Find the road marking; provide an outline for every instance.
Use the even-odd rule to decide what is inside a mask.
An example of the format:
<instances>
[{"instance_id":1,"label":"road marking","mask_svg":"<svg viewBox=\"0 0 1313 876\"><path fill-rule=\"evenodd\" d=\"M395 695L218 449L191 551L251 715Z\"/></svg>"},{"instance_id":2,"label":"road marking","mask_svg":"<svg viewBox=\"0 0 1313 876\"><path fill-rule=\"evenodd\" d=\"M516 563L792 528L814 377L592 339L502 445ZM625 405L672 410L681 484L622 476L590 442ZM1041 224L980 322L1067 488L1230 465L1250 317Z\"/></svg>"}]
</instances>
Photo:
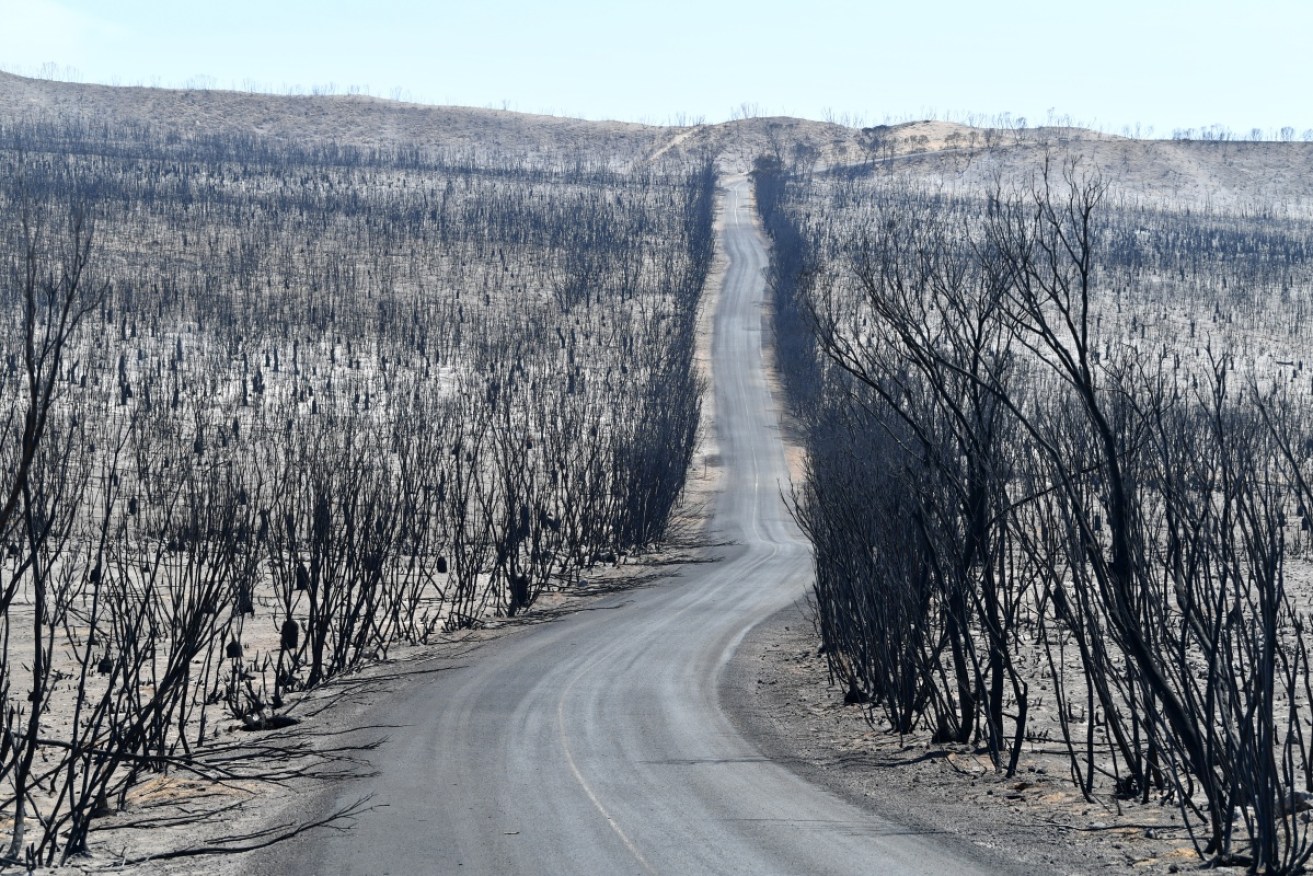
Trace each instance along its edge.
<instances>
[{"instance_id":1,"label":"road marking","mask_svg":"<svg viewBox=\"0 0 1313 876\"><path fill-rule=\"evenodd\" d=\"M595 808L603 817L628 850L647 873L657 876L657 872L650 864L632 841L603 805L579 769L572 754L564 724L564 701L579 676L576 676L564 690L558 702L557 715L558 731L562 747L569 767L574 777Z\"/></svg>"}]
</instances>

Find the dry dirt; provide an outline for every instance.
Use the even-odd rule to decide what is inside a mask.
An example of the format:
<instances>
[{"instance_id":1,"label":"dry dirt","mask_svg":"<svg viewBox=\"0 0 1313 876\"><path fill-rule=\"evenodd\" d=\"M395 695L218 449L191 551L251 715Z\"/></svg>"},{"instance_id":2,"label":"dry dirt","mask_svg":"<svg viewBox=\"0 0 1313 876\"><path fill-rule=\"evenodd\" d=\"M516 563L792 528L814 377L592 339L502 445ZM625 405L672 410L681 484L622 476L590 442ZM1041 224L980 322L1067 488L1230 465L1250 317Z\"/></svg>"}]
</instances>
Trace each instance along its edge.
<instances>
[{"instance_id":1,"label":"dry dirt","mask_svg":"<svg viewBox=\"0 0 1313 876\"><path fill-rule=\"evenodd\" d=\"M864 706L844 706L842 689L830 683L824 657L820 656L806 606L799 604L758 627L745 639L722 682L722 695L738 725L767 754L809 779L875 813L916 828L953 834L1015 860L1024 870L1039 873L1070 874L1104 872L1173 873L1201 863L1174 807L1156 805L1119 807L1113 799L1084 800L1072 784L1064 757L1059 752L1030 749L1023 755L1016 777L1008 778L993 771L987 756L961 746L931 745L927 740L885 733L868 723Z\"/></svg>"},{"instance_id":2,"label":"dry dirt","mask_svg":"<svg viewBox=\"0 0 1313 876\"><path fill-rule=\"evenodd\" d=\"M96 821L90 841L92 855L72 866L37 871L60 876L109 872L189 876L249 873L258 856L215 853L254 847L301 825L305 815L298 807L307 792L334 780L334 774L361 771L360 752L352 747L371 744L396 730L372 725L373 706L413 676L439 672L478 658L478 652L505 637L521 634L531 627L577 611L588 610L601 597L622 590L649 585L673 573L680 564L702 556L705 517L700 501L708 492L694 481L670 545L658 553L630 558L620 565L592 570L578 589L543 595L527 617L491 620L484 629L449 635L433 645L398 648L386 659L292 698L284 713L302 721L289 729L247 734L232 720L223 725L219 739L233 745L238 776L218 783L180 772L153 777L131 790L128 808ZM315 775L275 780L260 777L271 769L304 768ZM199 855L163 858L186 850L201 851ZM259 754L263 759L247 762L241 758Z\"/></svg>"}]
</instances>

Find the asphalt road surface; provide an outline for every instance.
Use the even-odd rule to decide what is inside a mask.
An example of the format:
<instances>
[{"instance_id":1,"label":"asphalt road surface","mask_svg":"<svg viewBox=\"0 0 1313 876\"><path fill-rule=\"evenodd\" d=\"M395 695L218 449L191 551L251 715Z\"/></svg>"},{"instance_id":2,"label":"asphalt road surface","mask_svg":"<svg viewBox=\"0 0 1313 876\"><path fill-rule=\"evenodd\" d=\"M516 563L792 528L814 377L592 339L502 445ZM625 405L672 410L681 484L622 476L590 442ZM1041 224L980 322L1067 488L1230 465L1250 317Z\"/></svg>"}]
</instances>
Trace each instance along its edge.
<instances>
[{"instance_id":1,"label":"asphalt road surface","mask_svg":"<svg viewBox=\"0 0 1313 876\"><path fill-rule=\"evenodd\" d=\"M307 815L373 793L376 807L345 832L319 831L273 849L259 870L313 874L852 874L966 874L989 871L969 850L941 835L909 830L849 803L767 759L735 729L720 704L717 690L736 644L753 625L802 597L810 569L806 546L779 496L786 479L783 446L762 366L762 310L767 252L752 219L747 180L728 180L723 246L730 262L714 320L713 357L716 426L725 472L712 523L716 540L728 542L717 562L692 565L655 586L606 597L613 610L583 612L509 636L481 651L469 665L433 675L404 689L374 720L402 726L374 756L376 778L332 786L321 800L306 800Z\"/></svg>"}]
</instances>

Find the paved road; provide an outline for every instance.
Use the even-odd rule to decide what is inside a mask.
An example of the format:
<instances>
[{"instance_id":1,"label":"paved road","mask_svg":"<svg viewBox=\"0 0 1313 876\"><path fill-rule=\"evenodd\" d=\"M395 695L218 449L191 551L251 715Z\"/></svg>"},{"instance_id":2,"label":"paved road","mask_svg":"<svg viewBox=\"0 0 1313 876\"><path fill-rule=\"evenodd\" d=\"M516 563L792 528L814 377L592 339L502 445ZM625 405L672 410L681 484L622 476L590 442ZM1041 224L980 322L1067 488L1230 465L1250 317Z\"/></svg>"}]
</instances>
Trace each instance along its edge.
<instances>
[{"instance_id":1,"label":"paved road","mask_svg":"<svg viewBox=\"0 0 1313 876\"><path fill-rule=\"evenodd\" d=\"M377 721L405 725L377 755L377 779L332 791L344 803L371 789L380 807L346 833L318 832L309 841L285 844L268 863L272 872L332 873L639 874L968 874L987 870L941 836L917 834L867 813L766 759L734 728L718 702L717 687L734 647L752 626L801 596L809 567L806 547L778 496L786 471L779 431L763 376L761 319L766 251L752 223L747 180L735 177L726 191L724 240L730 265L715 317L713 363L718 435L726 472L714 522L720 540L732 541L719 562L692 566L660 585L607 598L615 610L583 612L499 641L467 665L414 685Z\"/></svg>"}]
</instances>

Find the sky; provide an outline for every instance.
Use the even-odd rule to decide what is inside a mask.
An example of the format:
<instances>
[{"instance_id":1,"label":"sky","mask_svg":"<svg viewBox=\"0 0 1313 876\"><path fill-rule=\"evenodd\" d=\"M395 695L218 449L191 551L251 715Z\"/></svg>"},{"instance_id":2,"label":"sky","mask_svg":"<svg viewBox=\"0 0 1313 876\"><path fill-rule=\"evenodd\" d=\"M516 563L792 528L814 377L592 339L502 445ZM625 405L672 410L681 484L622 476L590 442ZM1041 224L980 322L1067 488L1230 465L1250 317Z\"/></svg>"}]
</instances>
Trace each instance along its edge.
<instances>
[{"instance_id":1,"label":"sky","mask_svg":"<svg viewBox=\"0 0 1313 876\"><path fill-rule=\"evenodd\" d=\"M865 125L933 117L988 124L1004 117L1033 124L1070 122L1109 131L1168 137L1174 129L1222 126L1246 137L1252 129L1313 129L1313 0L1102 0L1096 3L1025 0L865 0L820 0L787 4L765 0L552 0L548 2L417 0L225 0L221 3L130 0L0 0L0 69L22 74L111 84L210 87L279 92L354 91L415 101L655 123L719 122L740 115L787 115Z\"/></svg>"}]
</instances>

